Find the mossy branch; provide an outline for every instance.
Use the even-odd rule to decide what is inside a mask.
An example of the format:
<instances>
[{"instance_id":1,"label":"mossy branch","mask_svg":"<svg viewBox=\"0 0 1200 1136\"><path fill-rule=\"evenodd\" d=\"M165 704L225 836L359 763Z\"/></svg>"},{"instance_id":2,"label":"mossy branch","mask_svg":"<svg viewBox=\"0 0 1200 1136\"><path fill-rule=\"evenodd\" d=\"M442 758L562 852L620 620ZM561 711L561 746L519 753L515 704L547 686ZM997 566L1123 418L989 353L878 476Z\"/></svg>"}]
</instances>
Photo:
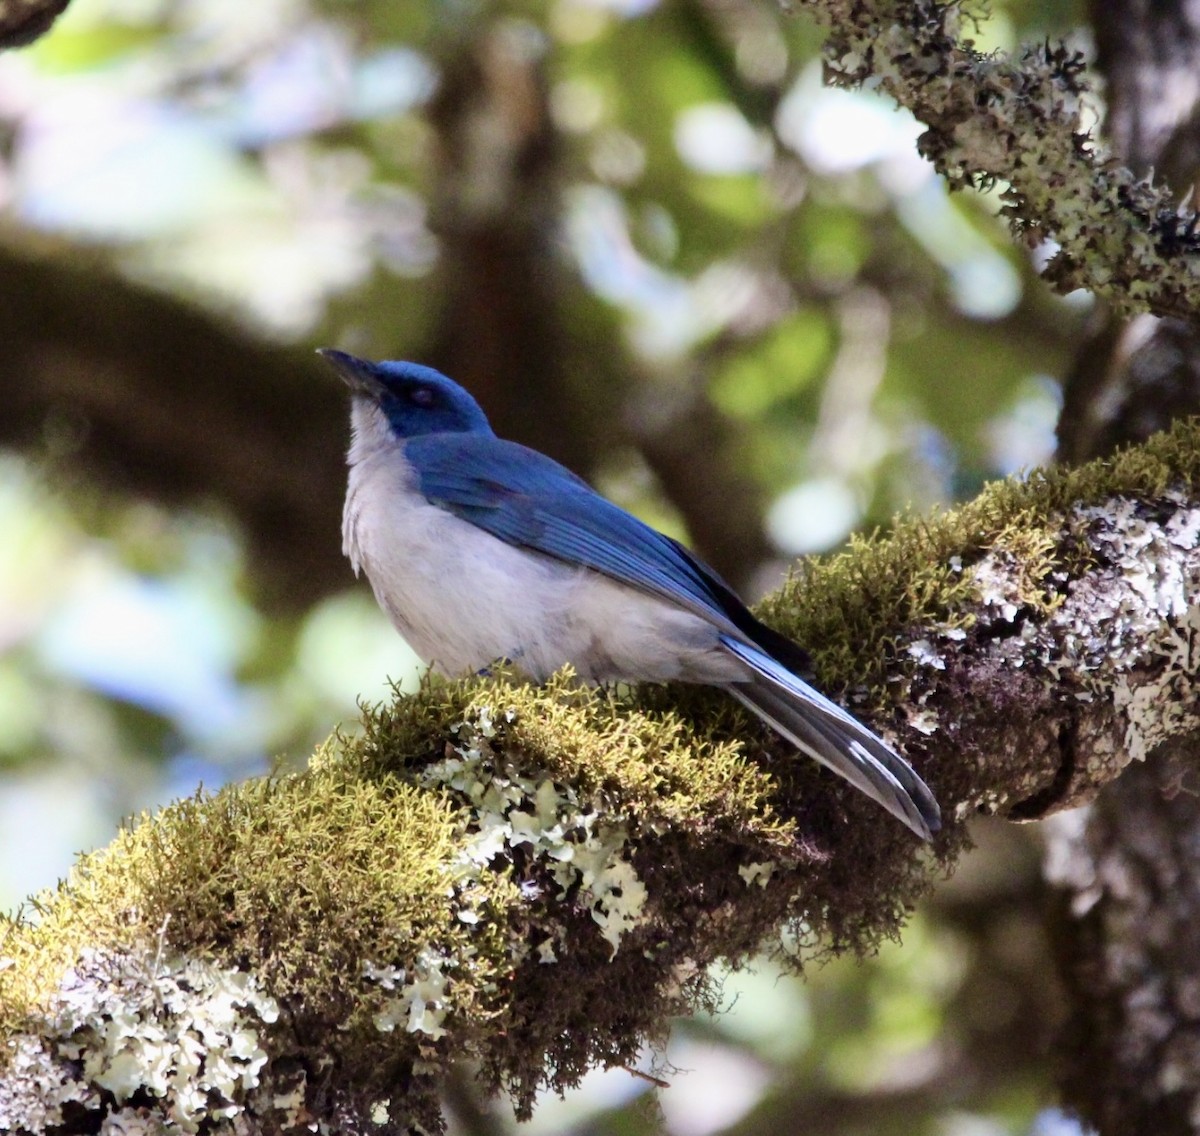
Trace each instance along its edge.
<instances>
[{"instance_id":1,"label":"mossy branch","mask_svg":"<svg viewBox=\"0 0 1200 1136\"><path fill-rule=\"evenodd\" d=\"M487 1088L508 1091L525 1111L538 1087L571 1085L591 1066L625 1064L677 1014L713 998L704 970L715 960L739 961L788 930L806 951L864 950L897 931L907 910L963 846L962 820L981 810L1033 817L1083 800L1131 759L1200 728L1192 649L1200 575L1200 424L1188 423L1106 463L994 485L972 503L802 567L763 613L812 648L821 679L897 742L934 786L950 822L931 853L873 804L789 751L718 692L692 688L582 689L566 675L539 689L508 676L433 685L364 713L361 735L332 737L305 772L244 783L176 804L125 829L107 850L81 858L70 879L0 931L0 1129L96 1131L105 1112L150 1131L277 1131L323 1119L344 1132L438 1128L438 1087L452 1063L473 1059Z\"/></svg>"},{"instance_id":2,"label":"mossy branch","mask_svg":"<svg viewBox=\"0 0 1200 1136\"><path fill-rule=\"evenodd\" d=\"M1083 287L1107 298L1120 310L1195 319L1200 307L1200 240L1195 211L1179 203L1180 192L1138 176L1104 155L1091 135L1086 104L1089 89L1082 54L1058 43L1024 47L1016 58L977 52L961 28L970 19L960 3L934 0L780 0L786 8L808 10L828 31L826 59L835 82L886 91L928 127L918 146L953 187L1001 188L1004 211L1016 236L1033 247L1048 239L1059 246L1044 274L1063 293Z\"/></svg>"}]
</instances>

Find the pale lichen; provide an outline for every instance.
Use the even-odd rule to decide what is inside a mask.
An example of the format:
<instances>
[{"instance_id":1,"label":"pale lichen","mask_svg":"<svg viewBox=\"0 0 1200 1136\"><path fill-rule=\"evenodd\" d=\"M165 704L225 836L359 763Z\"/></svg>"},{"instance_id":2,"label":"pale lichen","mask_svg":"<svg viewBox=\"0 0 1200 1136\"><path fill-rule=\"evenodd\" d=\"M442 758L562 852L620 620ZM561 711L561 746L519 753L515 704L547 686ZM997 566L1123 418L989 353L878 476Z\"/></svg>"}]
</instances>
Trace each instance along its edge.
<instances>
[{"instance_id":1,"label":"pale lichen","mask_svg":"<svg viewBox=\"0 0 1200 1136\"><path fill-rule=\"evenodd\" d=\"M445 969L454 962L427 947L419 951L411 975L402 967L376 966L368 961L363 962L363 977L386 991L398 990L397 994L386 999L374 1016L374 1023L379 1032L391 1032L401 1025L408 1033L420 1033L435 1041L446 1035L444 1023L451 1009L448 993L449 977Z\"/></svg>"},{"instance_id":2,"label":"pale lichen","mask_svg":"<svg viewBox=\"0 0 1200 1136\"><path fill-rule=\"evenodd\" d=\"M1062 292L1087 287L1121 308L1188 317L1200 307L1200 240L1194 212L1179 205L1180 192L1139 177L1105 156L1092 136L1083 55L1063 45L1041 44L1024 48L1015 58L977 52L962 30L967 17L962 5L938 0L801 0L800 5L828 28L825 57L836 81L886 92L928 126L918 145L953 186L1000 187L1005 212L1016 235L1026 243L1054 242L1056 250L1044 273Z\"/></svg>"},{"instance_id":3,"label":"pale lichen","mask_svg":"<svg viewBox=\"0 0 1200 1136\"><path fill-rule=\"evenodd\" d=\"M585 802L577 789L542 775L529 775L510 765L491 743L496 734L492 706L476 706L473 718L456 727L460 740L450 756L425 768L419 781L427 787L448 789L461 806L463 844L457 877L466 887L498 857L521 847L557 886L558 900L580 891L602 935L616 954L624 934L644 921L647 891L623 851L630 841L630 817L597 794ZM513 958L523 958L529 948L525 942L513 941ZM541 962L550 962L556 955L540 943ZM517 716L510 708L502 716L510 725Z\"/></svg>"},{"instance_id":4,"label":"pale lichen","mask_svg":"<svg viewBox=\"0 0 1200 1136\"><path fill-rule=\"evenodd\" d=\"M1094 719L1110 713L1119 725L1118 734L1100 728L1089 732L1087 746L1072 757L1083 764L1062 787L1065 795L1086 784L1099 784L1170 737L1200 730L1200 705L1195 682L1195 637L1200 618L1200 509L1182 486L1145 501L1118 495L1052 514L1038 522L1059 552L1046 560L1034 587L1025 561L1002 544L994 545L969 568L976 595L967 652L976 671L989 670L997 684L1018 673L1041 687L1044 705L1086 706ZM905 652L915 668L906 715L909 726L931 737L941 724L929 705L944 695L937 672L946 670L946 661L931 645L939 630L913 640ZM991 788L981 779L963 815L976 808L999 809L1029 791L1018 782ZM954 640L963 644L969 633L951 628ZM1073 713L1063 712L1060 729L1069 728Z\"/></svg>"},{"instance_id":5,"label":"pale lichen","mask_svg":"<svg viewBox=\"0 0 1200 1136\"><path fill-rule=\"evenodd\" d=\"M935 669L944 670L946 665L943 657L934 647L928 638L918 638L906 646L906 653L919 665L931 667Z\"/></svg>"},{"instance_id":6,"label":"pale lichen","mask_svg":"<svg viewBox=\"0 0 1200 1136\"><path fill-rule=\"evenodd\" d=\"M1106 507L1077 510L1078 523L1086 526L1088 539L1111 567L1103 584L1089 589L1086 604L1072 605L1059 614L1058 621L1067 625L1063 638L1072 647L1073 661L1085 674L1106 668L1116 676L1096 683L1098 697L1110 689L1113 705L1126 723L1122 749L1127 760L1139 760L1168 738L1200 729L1200 710L1194 689L1197 657L1196 637L1200 620L1200 510L1179 491L1166 494L1160 507L1148 515L1145 507L1127 499L1110 502Z\"/></svg>"},{"instance_id":7,"label":"pale lichen","mask_svg":"<svg viewBox=\"0 0 1200 1136\"><path fill-rule=\"evenodd\" d=\"M150 1131L165 1125L175 1132L219 1131L240 1115L268 1060L263 1033L278 1018L279 1007L250 974L200 961L143 951L121 954L88 950L64 976L35 1032L22 1032L4 1040L10 1058L6 1075L0 1082L0 1131L44 1132L65 1122L64 1109L73 1104L108 1113L109 1131Z\"/></svg>"},{"instance_id":8,"label":"pale lichen","mask_svg":"<svg viewBox=\"0 0 1200 1136\"><path fill-rule=\"evenodd\" d=\"M751 862L738 869L739 874L748 887L756 885L762 887L767 886L777 866L772 862Z\"/></svg>"}]
</instances>

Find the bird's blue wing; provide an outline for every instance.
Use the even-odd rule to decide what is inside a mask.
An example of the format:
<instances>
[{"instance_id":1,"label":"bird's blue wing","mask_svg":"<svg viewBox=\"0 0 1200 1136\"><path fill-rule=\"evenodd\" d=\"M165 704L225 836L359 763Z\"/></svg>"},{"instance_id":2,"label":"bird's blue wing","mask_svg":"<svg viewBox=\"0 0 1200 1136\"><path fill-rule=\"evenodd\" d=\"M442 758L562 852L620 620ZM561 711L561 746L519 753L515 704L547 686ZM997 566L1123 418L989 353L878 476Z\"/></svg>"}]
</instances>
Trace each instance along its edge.
<instances>
[{"instance_id":1,"label":"bird's blue wing","mask_svg":"<svg viewBox=\"0 0 1200 1136\"><path fill-rule=\"evenodd\" d=\"M688 550L595 493L587 484L545 455L497 438L464 433L416 436L405 443L405 455L418 474L420 491L427 499L506 542L592 569L692 610L720 627L725 648L747 665L747 680L729 683L727 688L777 731L876 800L927 840L941 823L933 795L908 764L856 720L797 676L807 661L800 647L756 620L727 585Z\"/></svg>"},{"instance_id":2,"label":"bird's blue wing","mask_svg":"<svg viewBox=\"0 0 1200 1136\"><path fill-rule=\"evenodd\" d=\"M404 454L417 473L421 493L432 502L512 545L532 549L569 563L583 565L643 591L655 594L728 626L739 627L744 608L727 584L683 547L599 495L578 477L546 455L503 439L466 434L432 434L408 439Z\"/></svg>"}]
</instances>

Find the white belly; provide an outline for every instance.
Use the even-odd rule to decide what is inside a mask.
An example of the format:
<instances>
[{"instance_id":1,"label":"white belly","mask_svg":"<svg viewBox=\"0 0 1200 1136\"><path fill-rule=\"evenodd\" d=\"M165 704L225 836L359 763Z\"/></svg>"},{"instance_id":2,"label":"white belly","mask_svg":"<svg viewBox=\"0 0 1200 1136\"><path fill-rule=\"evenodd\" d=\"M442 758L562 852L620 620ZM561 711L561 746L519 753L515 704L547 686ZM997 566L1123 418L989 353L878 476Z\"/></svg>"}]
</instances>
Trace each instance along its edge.
<instances>
[{"instance_id":1,"label":"white belly","mask_svg":"<svg viewBox=\"0 0 1200 1136\"><path fill-rule=\"evenodd\" d=\"M585 681L635 680L724 682L748 677L743 665L720 646L716 628L704 619L586 569L513 547L425 500L412 489L405 462L372 457L352 467L343 521L344 550L357 570L365 571L381 607L415 651L438 671L451 675L477 672L504 658L537 680L544 679L569 662Z\"/></svg>"}]
</instances>

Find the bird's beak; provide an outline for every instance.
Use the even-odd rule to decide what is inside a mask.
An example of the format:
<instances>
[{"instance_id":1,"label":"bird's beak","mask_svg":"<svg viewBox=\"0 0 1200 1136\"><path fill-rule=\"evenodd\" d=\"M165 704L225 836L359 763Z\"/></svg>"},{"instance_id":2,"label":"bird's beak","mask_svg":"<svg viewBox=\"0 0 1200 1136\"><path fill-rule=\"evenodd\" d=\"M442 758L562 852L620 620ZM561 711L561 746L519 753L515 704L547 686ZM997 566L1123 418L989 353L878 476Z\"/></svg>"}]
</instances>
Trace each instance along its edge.
<instances>
[{"instance_id":1,"label":"bird's beak","mask_svg":"<svg viewBox=\"0 0 1200 1136\"><path fill-rule=\"evenodd\" d=\"M316 351L331 364L353 393L363 395L377 401L385 389L377 376L375 364L342 351L328 348L321 348Z\"/></svg>"}]
</instances>

